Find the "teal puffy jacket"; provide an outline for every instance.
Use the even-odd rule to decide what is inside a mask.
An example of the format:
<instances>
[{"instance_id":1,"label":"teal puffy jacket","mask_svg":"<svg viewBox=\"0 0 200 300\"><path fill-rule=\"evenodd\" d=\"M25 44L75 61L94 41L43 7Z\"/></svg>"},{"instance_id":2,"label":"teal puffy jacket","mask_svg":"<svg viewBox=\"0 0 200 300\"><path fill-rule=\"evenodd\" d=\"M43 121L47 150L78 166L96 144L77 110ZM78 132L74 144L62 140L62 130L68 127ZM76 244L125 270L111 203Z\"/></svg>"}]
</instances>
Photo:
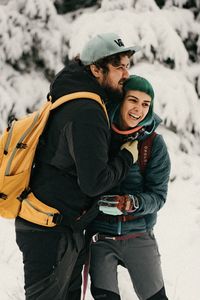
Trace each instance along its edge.
<instances>
[{"instance_id":1,"label":"teal puffy jacket","mask_svg":"<svg viewBox=\"0 0 200 300\"><path fill-rule=\"evenodd\" d=\"M138 163L134 164L128 174L125 180L108 192L106 193L110 195L120 194L118 195L129 194L136 195L139 200L139 209L133 214L138 217L135 220L123 222L119 221L110 222L110 221L101 220L97 217L90 226L90 230L93 232L97 232L114 235L121 235L136 232L144 232L153 229L157 219L157 213L162 207L166 201L170 170L170 160L166 144L163 138L159 133L154 137L151 149L151 156L143 173L142 173ZM161 120L158 116L154 114L151 124L146 127L141 139L147 138L157 127L160 124ZM110 154L112 156L117 152L124 140L120 139L120 136L114 135L112 139ZM112 216L111 219L117 219L117 217Z\"/></svg>"}]
</instances>

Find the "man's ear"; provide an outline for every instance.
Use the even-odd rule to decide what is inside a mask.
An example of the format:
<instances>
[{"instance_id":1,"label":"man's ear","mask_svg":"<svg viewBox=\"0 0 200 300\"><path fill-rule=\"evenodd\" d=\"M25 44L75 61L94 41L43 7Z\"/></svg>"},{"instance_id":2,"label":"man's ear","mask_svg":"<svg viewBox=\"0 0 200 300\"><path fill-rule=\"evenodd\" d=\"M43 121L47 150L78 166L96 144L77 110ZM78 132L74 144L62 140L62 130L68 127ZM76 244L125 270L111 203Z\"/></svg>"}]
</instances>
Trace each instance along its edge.
<instances>
[{"instance_id":1,"label":"man's ear","mask_svg":"<svg viewBox=\"0 0 200 300\"><path fill-rule=\"evenodd\" d=\"M102 75L102 69L97 67L96 65L92 64L91 66L90 64L90 69L93 75L96 79L99 79Z\"/></svg>"}]
</instances>

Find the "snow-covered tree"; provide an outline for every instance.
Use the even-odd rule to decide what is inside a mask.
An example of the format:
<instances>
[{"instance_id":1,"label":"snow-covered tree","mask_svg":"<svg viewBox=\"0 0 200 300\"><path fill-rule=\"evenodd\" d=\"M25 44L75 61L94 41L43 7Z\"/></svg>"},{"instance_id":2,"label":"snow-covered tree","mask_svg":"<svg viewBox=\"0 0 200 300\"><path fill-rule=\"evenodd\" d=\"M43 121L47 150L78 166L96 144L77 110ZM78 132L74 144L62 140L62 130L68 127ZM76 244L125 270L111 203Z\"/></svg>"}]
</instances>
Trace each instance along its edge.
<instances>
[{"instance_id":1,"label":"snow-covered tree","mask_svg":"<svg viewBox=\"0 0 200 300\"><path fill-rule=\"evenodd\" d=\"M156 111L163 119L165 128L176 134L179 138L178 148L183 152L200 151L199 143L196 137L200 136L200 125L199 121L200 105L200 18L199 9L200 5L198 0L148 0L113 0L83 1L45 0L10 0L0 7L0 69L1 73L0 90L0 132L6 125L8 117L24 115L28 111L34 110L45 98L48 91L49 82L56 72L60 70L66 61L73 58L79 52L90 37L102 32L115 32L122 36L125 43L130 45L139 44L143 49L135 55L130 72L145 76L153 83L156 93ZM65 13L67 7L70 11Z\"/></svg>"},{"instance_id":2,"label":"snow-covered tree","mask_svg":"<svg viewBox=\"0 0 200 300\"><path fill-rule=\"evenodd\" d=\"M1 74L0 89L0 114L1 120L0 131L6 126L8 115L16 114L19 116L24 114L28 111L33 110L38 102L43 100L48 90L48 81L63 65L63 63L67 56L68 49L67 45L68 41L68 33L69 29L68 24L62 17L58 15L52 0L23 0L19 1L15 0L11 0L5 5L0 5L0 70Z\"/></svg>"},{"instance_id":3,"label":"snow-covered tree","mask_svg":"<svg viewBox=\"0 0 200 300\"><path fill-rule=\"evenodd\" d=\"M59 0L55 1L47 0L42 1L36 0L20 1L10 0L7 5L0 5L0 50L1 70L4 70L0 86L2 91L0 109L3 121L1 128L5 126L7 116L10 112L19 114L20 109L24 113L28 109L35 108L34 104L39 101L46 92L47 81L60 69L67 58L71 59L80 51L88 38L100 32L114 31L122 35L127 44L139 44L143 50L134 57L134 62L140 72L139 64L148 65L149 73L144 75L153 80L150 69L156 74L162 69L161 77L167 72L168 84L158 85L158 95L165 95L158 98L158 110L163 118L167 127L175 132L186 131L200 134L200 126L198 120L199 103L198 98L200 94L200 74L199 70L200 58L200 24L198 12L199 1L175 0L158 1L150 0L110 0L79 2L74 3L74 7L79 9L62 15L58 15L55 7L68 6L71 11L73 7L73 1L66 2ZM34 82L45 82L44 86L37 90L37 96L30 92L26 93L26 87L20 84L19 78L29 80L25 86L33 86L34 92ZM185 113L179 110L180 101L188 104ZM165 96L169 94L166 90L171 90L170 99ZM24 109L16 103L24 102ZM175 84L174 77L176 78L178 89L174 88ZM82 8L92 5L94 2L95 6L91 8ZM95 26L90 25L95 21ZM166 83L166 77L162 81ZM186 128L182 127L186 123ZM130 71L135 72L134 68ZM160 86L164 87L161 91ZM32 76L24 76L30 74Z\"/></svg>"},{"instance_id":4,"label":"snow-covered tree","mask_svg":"<svg viewBox=\"0 0 200 300\"><path fill-rule=\"evenodd\" d=\"M199 142L200 128L199 118L200 108L200 16L199 11L200 5L198 0L148 0L112 0L84 1L44 0L9 0L0 6L0 69L1 73L0 90L0 131L6 126L8 118L23 115L27 112L34 110L45 98L48 91L49 82L56 72L60 70L66 61L72 59L82 48L89 38L101 32L115 32L122 36L125 43L130 45L139 44L143 49L135 55L130 72L145 76L153 83L156 93L155 107L158 114L163 118L164 127L178 136L177 147L183 153L200 152ZM70 12L65 12L67 7ZM95 22L95 26L91 26Z\"/></svg>"}]
</instances>

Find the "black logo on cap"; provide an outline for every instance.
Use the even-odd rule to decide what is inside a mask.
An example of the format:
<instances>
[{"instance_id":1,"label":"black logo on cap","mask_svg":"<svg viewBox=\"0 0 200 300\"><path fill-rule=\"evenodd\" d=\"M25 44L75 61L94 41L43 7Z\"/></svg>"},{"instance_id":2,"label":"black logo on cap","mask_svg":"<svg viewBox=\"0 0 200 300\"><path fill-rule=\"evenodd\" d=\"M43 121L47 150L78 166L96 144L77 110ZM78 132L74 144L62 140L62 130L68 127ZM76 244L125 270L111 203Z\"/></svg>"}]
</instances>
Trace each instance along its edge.
<instances>
[{"instance_id":1,"label":"black logo on cap","mask_svg":"<svg viewBox=\"0 0 200 300\"><path fill-rule=\"evenodd\" d=\"M120 47L124 46L124 44L121 39L114 40L114 42Z\"/></svg>"}]
</instances>

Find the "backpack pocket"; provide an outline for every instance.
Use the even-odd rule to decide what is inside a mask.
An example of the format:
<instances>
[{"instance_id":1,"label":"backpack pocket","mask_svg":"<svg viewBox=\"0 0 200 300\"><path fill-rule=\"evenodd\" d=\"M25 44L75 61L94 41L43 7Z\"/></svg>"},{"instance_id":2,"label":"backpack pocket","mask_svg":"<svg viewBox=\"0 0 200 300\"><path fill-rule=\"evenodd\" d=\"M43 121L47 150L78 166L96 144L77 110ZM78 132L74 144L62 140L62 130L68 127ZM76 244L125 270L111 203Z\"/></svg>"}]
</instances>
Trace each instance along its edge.
<instances>
[{"instance_id":1,"label":"backpack pocket","mask_svg":"<svg viewBox=\"0 0 200 300\"><path fill-rule=\"evenodd\" d=\"M17 198L21 195L21 193L25 188L24 176L24 172L18 174L17 175L5 176L0 188L0 216L7 218L14 218L17 216L20 209L21 203Z\"/></svg>"}]
</instances>

